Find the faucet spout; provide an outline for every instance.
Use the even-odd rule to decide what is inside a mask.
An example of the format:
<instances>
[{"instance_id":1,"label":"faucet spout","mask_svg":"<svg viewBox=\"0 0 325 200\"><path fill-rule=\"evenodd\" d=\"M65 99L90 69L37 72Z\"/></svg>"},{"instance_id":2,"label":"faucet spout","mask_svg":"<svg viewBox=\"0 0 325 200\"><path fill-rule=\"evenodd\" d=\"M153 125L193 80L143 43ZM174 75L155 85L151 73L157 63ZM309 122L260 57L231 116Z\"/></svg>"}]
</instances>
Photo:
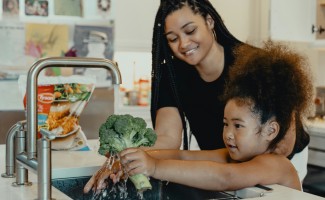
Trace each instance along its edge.
<instances>
[{"instance_id":1,"label":"faucet spout","mask_svg":"<svg viewBox=\"0 0 325 200\"><path fill-rule=\"evenodd\" d=\"M38 188L38 195L40 199L49 199L51 196L51 173L52 169L51 162L51 140L55 138L55 135L51 134L51 132L45 130L41 130L42 138L38 139L38 145L36 145L36 141L38 130L37 105L38 95L37 91L38 81L38 76L41 70L50 67L64 67L104 68L111 72L113 84L120 84L122 81L120 72L116 63L107 59L93 58L65 57L53 57L49 58L41 59L34 63L30 69L27 76L27 86L26 90L27 98L26 106L27 116L26 123L27 121L27 132L26 136L27 144L26 151L21 153L16 157L16 161L21 165L33 171L37 171L38 175L38 184L40 184Z\"/></svg>"},{"instance_id":2,"label":"faucet spout","mask_svg":"<svg viewBox=\"0 0 325 200\"><path fill-rule=\"evenodd\" d=\"M102 68L106 69L111 72L112 76L112 80L113 84L122 84L121 74L117 65L117 63L107 59L95 58L90 58L68 57L52 57L50 58L41 59L35 62L30 69L27 76L27 102L26 106L27 110L27 153L28 159L32 159L36 158L37 151L36 148L37 124L37 90L38 76L41 70L45 68L52 67L73 67L98 68Z\"/></svg>"}]
</instances>

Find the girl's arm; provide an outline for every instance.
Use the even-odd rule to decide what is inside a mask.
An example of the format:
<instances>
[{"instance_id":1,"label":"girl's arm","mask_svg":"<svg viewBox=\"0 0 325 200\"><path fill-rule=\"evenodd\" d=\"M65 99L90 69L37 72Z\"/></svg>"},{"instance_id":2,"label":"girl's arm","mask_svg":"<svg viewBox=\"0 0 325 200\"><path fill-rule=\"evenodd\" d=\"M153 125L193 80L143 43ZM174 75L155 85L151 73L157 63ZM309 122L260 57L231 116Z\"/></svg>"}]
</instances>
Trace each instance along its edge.
<instances>
[{"instance_id":1,"label":"girl's arm","mask_svg":"<svg viewBox=\"0 0 325 200\"><path fill-rule=\"evenodd\" d=\"M297 173L295 169L288 159L283 156L268 154L260 155L249 161L241 163L221 163L210 161L173 160L155 159L150 156L143 151L139 150L122 155L122 162L130 175L141 173L159 179L203 189L219 191L234 190L240 189L253 186L257 184L267 185L272 184L278 184L300 190L301 188L300 182Z\"/></svg>"},{"instance_id":2,"label":"girl's arm","mask_svg":"<svg viewBox=\"0 0 325 200\"><path fill-rule=\"evenodd\" d=\"M148 150L147 153L152 157L158 159L163 159L184 160L206 160L224 163L228 162L229 158L227 149L225 147L224 149L212 150L173 150L169 149L159 150ZM128 153L129 152L124 152L124 154Z\"/></svg>"}]
</instances>

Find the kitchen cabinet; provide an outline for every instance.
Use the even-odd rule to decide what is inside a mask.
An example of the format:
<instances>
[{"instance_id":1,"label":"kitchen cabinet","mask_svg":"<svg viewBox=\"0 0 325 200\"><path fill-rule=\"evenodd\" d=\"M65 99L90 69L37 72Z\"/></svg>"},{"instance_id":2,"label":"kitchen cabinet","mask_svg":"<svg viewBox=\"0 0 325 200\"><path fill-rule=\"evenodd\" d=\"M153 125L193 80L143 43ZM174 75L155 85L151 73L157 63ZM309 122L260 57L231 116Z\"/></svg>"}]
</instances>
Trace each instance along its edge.
<instances>
[{"instance_id":1,"label":"kitchen cabinet","mask_svg":"<svg viewBox=\"0 0 325 200\"><path fill-rule=\"evenodd\" d=\"M279 0L270 0L270 35L271 39L278 40L292 41L309 42L314 43L315 45L325 43L323 39L325 39L325 0L285 0L287 1Z\"/></svg>"}]
</instances>

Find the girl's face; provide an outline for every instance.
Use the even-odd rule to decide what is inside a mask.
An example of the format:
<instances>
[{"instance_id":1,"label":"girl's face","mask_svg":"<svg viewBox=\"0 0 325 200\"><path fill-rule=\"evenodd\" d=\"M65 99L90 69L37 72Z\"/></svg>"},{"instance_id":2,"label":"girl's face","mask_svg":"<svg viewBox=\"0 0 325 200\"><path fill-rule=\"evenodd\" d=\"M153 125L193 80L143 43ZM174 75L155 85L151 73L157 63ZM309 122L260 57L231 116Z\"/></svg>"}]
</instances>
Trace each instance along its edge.
<instances>
[{"instance_id":1,"label":"girl's face","mask_svg":"<svg viewBox=\"0 0 325 200\"><path fill-rule=\"evenodd\" d=\"M192 65L198 65L207 55L210 51L215 41L212 30L214 26L213 20L209 17L205 20L199 13L195 15L187 5L182 8L172 13L166 17L165 26L165 34L170 47L175 56L180 59Z\"/></svg>"},{"instance_id":2,"label":"girl's face","mask_svg":"<svg viewBox=\"0 0 325 200\"><path fill-rule=\"evenodd\" d=\"M229 100L225 107L224 116L224 120L223 139L230 156L233 160L240 161L245 161L249 160L258 155L266 152L268 147L269 143L268 139L260 123L259 117L250 110L250 106L244 103L240 104L235 100Z\"/></svg>"}]
</instances>

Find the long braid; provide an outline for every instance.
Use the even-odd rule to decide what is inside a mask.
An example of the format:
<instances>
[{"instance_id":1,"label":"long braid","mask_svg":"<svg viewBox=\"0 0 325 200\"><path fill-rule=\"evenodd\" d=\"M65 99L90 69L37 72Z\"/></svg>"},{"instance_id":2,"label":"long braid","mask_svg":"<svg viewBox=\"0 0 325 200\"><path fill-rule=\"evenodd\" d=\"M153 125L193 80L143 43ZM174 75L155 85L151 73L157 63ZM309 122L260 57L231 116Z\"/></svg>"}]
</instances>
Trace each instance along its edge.
<instances>
[{"instance_id":1,"label":"long braid","mask_svg":"<svg viewBox=\"0 0 325 200\"><path fill-rule=\"evenodd\" d=\"M152 78L152 85L151 106L151 115L153 127L155 127L156 116L156 112L158 108L159 87L160 86L161 74L161 54L160 56L161 49L161 45L160 41L163 36L162 33L162 28L163 24L161 24L162 19L161 18L162 12L160 8L159 9L156 15L153 31L152 52L152 74L151 72Z\"/></svg>"}]
</instances>

